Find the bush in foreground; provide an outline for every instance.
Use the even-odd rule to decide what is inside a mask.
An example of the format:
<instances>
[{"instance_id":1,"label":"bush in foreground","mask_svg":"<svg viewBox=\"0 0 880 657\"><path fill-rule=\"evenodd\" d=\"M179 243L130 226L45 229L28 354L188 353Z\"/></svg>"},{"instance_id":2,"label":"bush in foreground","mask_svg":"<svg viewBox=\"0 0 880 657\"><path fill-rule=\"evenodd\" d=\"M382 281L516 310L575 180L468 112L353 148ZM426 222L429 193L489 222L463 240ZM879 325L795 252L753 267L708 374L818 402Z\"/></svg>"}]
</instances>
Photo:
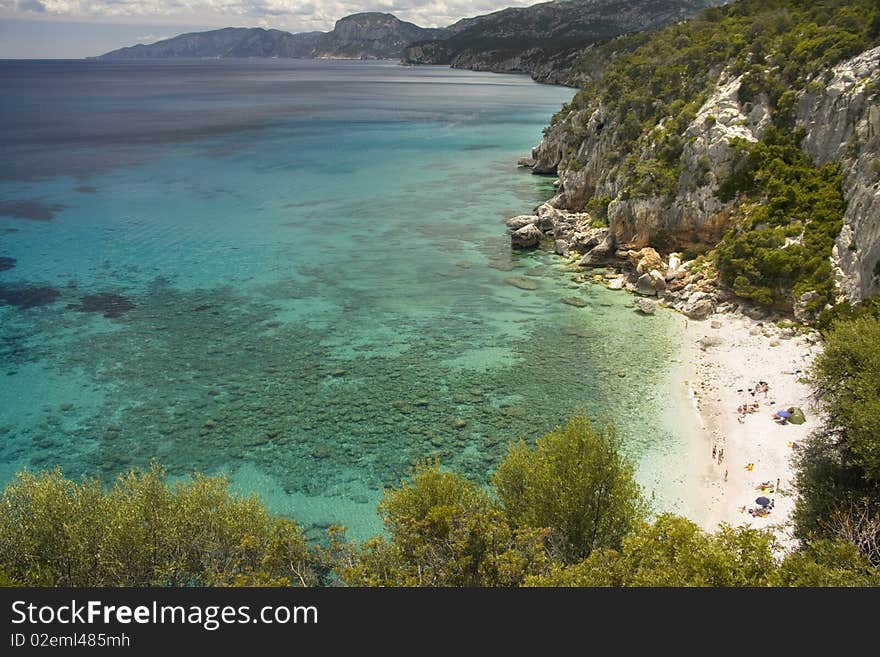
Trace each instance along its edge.
<instances>
[{"instance_id":1,"label":"bush in foreground","mask_svg":"<svg viewBox=\"0 0 880 657\"><path fill-rule=\"evenodd\" d=\"M803 549L777 561L778 546L769 532L724 526L709 534L687 519L667 514L648 522L645 501L632 476L633 466L619 453L613 428L596 429L581 415L537 441L535 448L515 443L494 477L496 489L484 488L455 473L444 471L436 461L424 461L399 485L386 491L379 508L386 533L361 544L346 542L340 528L331 528L329 547L310 548L295 522L269 514L257 498L231 495L225 478L199 475L171 486L160 466L123 475L108 489L91 479L78 483L65 479L58 469L37 474L21 473L0 497L0 585L50 586L265 585L317 585L329 582L360 586L880 586L880 575L863 548L861 525L841 522L839 532L830 538L809 536Z\"/></svg>"},{"instance_id":2,"label":"bush in foreground","mask_svg":"<svg viewBox=\"0 0 880 657\"><path fill-rule=\"evenodd\" d=\"M0 501L0 569L11 581L30 586L146 586L309 585L317 583L315 560L299 527L291 520L271 516L255 496L245 498L230 494L226 478L196 475L190 481L168 484L165 471L155 463L148 471L133 471L119 477L111 488L104 489L96 479L84 479L80 484L64 478L59 469L35 474L22 472L7 486Z\"/></svg>"}]
</instances>

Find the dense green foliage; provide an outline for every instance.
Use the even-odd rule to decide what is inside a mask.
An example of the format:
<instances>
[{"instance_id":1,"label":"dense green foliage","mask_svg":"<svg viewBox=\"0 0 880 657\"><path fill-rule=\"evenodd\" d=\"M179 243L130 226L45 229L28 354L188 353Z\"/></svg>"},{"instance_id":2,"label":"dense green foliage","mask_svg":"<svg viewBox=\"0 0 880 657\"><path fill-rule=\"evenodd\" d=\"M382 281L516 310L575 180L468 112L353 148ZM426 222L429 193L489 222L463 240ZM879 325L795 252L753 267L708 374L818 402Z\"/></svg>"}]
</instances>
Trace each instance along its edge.
<instances>
[{"instance_id":1,"label":"dense green foliage","mask_svg":"<svg viewBox=\"0 0 880 657\"><path fill-rule=\"evenodd\" d=\"M409 481L387 491L379 507L388 536L375 538L367 542L339 569L342 580L348 584L372 586L507 586L519 584L526 574L540 571L546 562L543 546L543 532L531 530L516 531L511 527L502 508L482 489L460 475L441 471L437 463L424 463L415 469Z\"/></svg>"},{"instance_id":2,"label":"dense green foliage","mask_svg":"<svg viewBox=\"0 0 880 657\"><path fill-rule=\"evenodd\" d=\"M645 502L631 476L633 467L619 455L612 427L595 428L581 415L539 440L534 450L516 443L496 474L497 495L430 461L419 464L406 481L386 491L379 509L387 532L362 544L346 543L342 527L329 530L329 546L309 547L294 522L269 515L257 499L232 496L225 479L201 476L171 486L159 466L121 476L110 489L90 479L76 484L57 471L20 474L4 491L0 516L0 586L291 585L436 586L880 586L880 573L861 544L843 531L829 538L809 536L804 549L787 555L780 565L774 554L779 549L772 535L763 530L722 526L714 533L705 533L690 521L666 513L650 523L644 518Z\"/></svg>"},{"instance_id":3,"label":"dense green foliage","mask_svg":"<svg viewBox=\"0 0 880 657\"><path fill-rule=\"evenodd\" d=\"M549 575L528 578L527 584L537 586L765 586L775 566L772 551L775 545L771 534L753 529L722 527L714 534L705 533L689 520L671 515L662 515L651 525L644 525L624 539L620 549L603 549L595 551L586 559L572 566L556 565Z\"/></svg>"},{"instance_id":4,"label":"dense green foliage","mask_svg":"<svg viewBox=\"0 0 880 657\"><path fill-rule=\"evenodd\" d=\"M826 334L826 349L816 360L810 377L822 404L826 419L823 428L812 435L799 456L797 484L800 497L794 516L797 533L803 539L842 538L854 544L875 565L880 565L880 375L880 350L880 320L874 307L863 313L850 312L856 317L835 321Z\"/></svg>"},{"instance_id":5,"label":"dense green foliage","mask_svg":"<svg viewBox=\"0 0 880 657\"><path fill-rule=\"evenodd\" d=\"M844 541L820 541L803 551L789 554L780 565L773 555L778 546L769 532L745 527L734 528L723 525L714 533L705 533L689 520L671 515L662 515L651 525L646 524L625 538L621 550L604 549L594 552L589 558L570 566L555 564L548 575L528 577L526 586L570 586L734 587L793 586L880 586L880 572L872 568L853 545Z\"/></svg>"},{"instance_id":6,"label":"dense green foliage","mask_svg":"<svg viewBox=\"0 0 880 657\"><path fill-rule=\"evenodd\" d=\"M742 204L743 219L725 236L717 251L717 263L722 282L739 296L769 305L790 305L792 292L796 297L808 292L816 293L806 306L807 311L818 312L834 301L835 285L829 257L834 241L842 226L845 203L841 193L841 178L839 167L833 163L817 168L797 145L797 135L770 125L759 143L749 145L741 142L740 147L748 150L748 156L735 178L736 191L744 193L752 202Z\"/></svg>"},{"instance_id":7,"label":"dense green foliage","mask_svg":"<svg viewBox=\"0 0 880 657\"><path fill-rule=\"evenodd\" d=\"M875 297L864 300L857 304L852 304L848 302L841 302L822 312L818 318L817 325L821 331L826 332L837 322L852 321L860 317L872 317L880 321L880 298Z\"/></svg>"},{"instance_id":8,"label":"dense green foliage","mask_svg":"<svg viewBox=\"0 0 880 657\"><path fill-rule=\"evenodd\" d=\"M621 541L646 514L647 506L635 481L633 465L620 454L618 439L612 425L595 429L585 416L578 416L537 441L533 450L521 442L510 447L509 453L497 469L494 480L498 495L513 525L520 528L541 527L548 529L547 544L553 557L565 563L578 561L597 549L617 547Z\"/></svg>"},{"instance_id":9,"label":"dense green foliage","mask_svg":"<svg viewBox=\"0 0 880 657\"><path fill-rule=\"evenodd\" d=\"M79 484L64 478L59 470L20 474L5 489L0 504L0 569L9 579L28 586L271 585L311 585L317 582L314 559L304 537L294 521L270 516L256 497L243 498L230 495L226 479L196 475L191 481L168 485L164 471L155 465L149 470L120 476L113 487L105 490L97 480L88 479Z\"/></svg>"},{"instance_id":10,"label":"dense green foliage","mask_svg":"<svg viewBox=\"0 0 880 657\"><path fill-rule=\"evenodd\" d=\"M805 549L787 555L780 567L769 577L768 582L771 586L802 587L833 587L880 586L880 570L870 564L853 543L845 540L824 540L820 539L807 544Z\"/></svg>"},{"instance_id":11,"label":"dense green foliage","mask_svg":"<svg viewBox=\"0 0 880 657\"><path fill-rule=\"evenodd\" d=\"M537 441L534 451L521 442L514 444L495 474L496 497L457 474L442 472L437 463L424 463L414 470L409 480L387 491L379 508L388 536L369 540L339 573L346 583L366 585L506 586L519 584L525 576L543 572L551 561L572 563L601 547L615 547L644 515L647 507L633 478L633 466L621 456L613 427L596 430L585 416L578 416Z\"/></svg>"},{"instance_id":12,"label":"dense green foliage","mask_svg":"<svg viewBox=\"0 0 880 657\"><path fill-rule=\"evenodd\" d=\"M852 321L837 323L828 335L825 350L817 359L813 372L813 384L821 398L828 428L834 429L840 441L844 442L853 463L864 470L866 478L880 481L880 348L880 322L871 317L862 317Z\"/></svg>"}]
</instances>

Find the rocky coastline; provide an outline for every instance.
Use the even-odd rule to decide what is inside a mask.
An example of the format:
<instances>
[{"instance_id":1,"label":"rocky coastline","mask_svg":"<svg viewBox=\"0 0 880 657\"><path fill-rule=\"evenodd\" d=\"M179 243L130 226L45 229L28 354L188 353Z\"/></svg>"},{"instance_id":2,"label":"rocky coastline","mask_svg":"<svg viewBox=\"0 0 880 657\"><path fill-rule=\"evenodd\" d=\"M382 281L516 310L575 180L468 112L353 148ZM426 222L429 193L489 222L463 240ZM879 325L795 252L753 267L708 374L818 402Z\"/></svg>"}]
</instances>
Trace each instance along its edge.
<instances>
[{"instance_id":1,"label":"rocky coastline","mask_svg":"<svg viewBox=\"0 0 880 657\"><path fill-rule=\"evenodd\" d=\"M623 126L614 122L604 105L574 110L548 128L542 142L518 163L538 174L557 175L557 193L547 204L577 220L581 230L588 225L582 211L592 199L607 198L607 229L601 242L589 252L582 252L581 264L606 266L616 261L627 274L626 262L634 260L629 251L640 252L663 239L667 242L700 250L719 242L736 220L739 197L727 198L720 192L737 164L737 143L757 143L771 123L771 108L764 94L753 103L740 102L739 93L744 77L721 73L714 89L680 137L685 140L678 179L671 195L629 195L623 192L636 183L612 154ZM838 163L842 174L842 190L847 210L830 256L840 299L856 303L880 290L880 229L875 219L880 209L880 187L875 155L880 145L880 108L878 104L876 71L880 65L880 46L866 51L829 69L824 85L813 85L798 95L794 108L795 128L803 130L802 148L816 164ZM710 284L709 271L697 271L685 261L667 280L667 289L656 289L661 298L687 314L697 301L713 302L724 310L735 306L751 317L766 318L770 312L747 303ZM806 309L810 296L792 299L789 314L802 323L812 319ZM639 161L650 159L650 149L646 146L632 155ZM665 278L669 271L668 259L663 267L656 268Z\"/></svg>"},{"instance_id":2,"label":"rocky coastline","mask_svg":"<svg viewBox=\"0 0 880 657\"><path fill-rule=\"evenodd\" d=\"M771 323L788 318L740 299L718 285L711 263L699 258L685 261L679 251L664 256L652 247L615 243L607 227L598 222L587 212L573 212L556 208L549 201L535 208L534 214L514 216L506 220L512 248L523 250L539 248L552 249L570 265L594 281L614 290L624 290L638 296L637 307L647 315L653 312L657 303L671 308L694 320L704 320L715 313L740 314L754 320L764 320ZM785 328L784 336L794 335L794 329Z\"/></svg>"}]
</instances>

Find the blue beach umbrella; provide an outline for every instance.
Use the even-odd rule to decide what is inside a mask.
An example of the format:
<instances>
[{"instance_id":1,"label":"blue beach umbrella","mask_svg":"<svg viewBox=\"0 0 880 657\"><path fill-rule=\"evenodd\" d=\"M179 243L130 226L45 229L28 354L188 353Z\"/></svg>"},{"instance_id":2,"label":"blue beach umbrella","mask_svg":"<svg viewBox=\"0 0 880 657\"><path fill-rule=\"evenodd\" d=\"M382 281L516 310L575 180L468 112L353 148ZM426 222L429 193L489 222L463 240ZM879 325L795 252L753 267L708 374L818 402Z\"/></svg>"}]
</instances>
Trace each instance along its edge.
<instances>
[{"instance_id":1,"label":"blue beach umbrella","mask_svg":"<svg viewBox=\"0 0 880 657\"><path fill-rule=\"evenodd\" d=\"M787 418L791 417L792 413L786 410L778 410L776 413L777 416L783 418Z\"/></svg>"},{"instance_id":2,"label":"blue beach umbrella","mask_svg":"<svg viewBox=\"0 0 880 657\"><path fill-rule=\"evenodd\" d=\"M766 497L762 496L756 499L755 502L763 507L764 507L768 506L771 502L771 500Z\"/></svg>"}]
</instances>

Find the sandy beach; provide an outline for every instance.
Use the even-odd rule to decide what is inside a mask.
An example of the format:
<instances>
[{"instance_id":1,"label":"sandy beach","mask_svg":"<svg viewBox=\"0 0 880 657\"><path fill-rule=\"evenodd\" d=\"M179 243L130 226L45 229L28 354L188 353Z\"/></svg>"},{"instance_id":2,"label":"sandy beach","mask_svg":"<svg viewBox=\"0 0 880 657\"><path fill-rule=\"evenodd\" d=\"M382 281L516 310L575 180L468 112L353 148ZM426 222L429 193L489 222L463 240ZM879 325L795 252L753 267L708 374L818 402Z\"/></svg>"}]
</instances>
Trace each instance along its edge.
<instances>
[{"instance_id":1,"label":"sandy beach","mask_svg":"<svg viewBox=\"0 0 880 657\"><path fill-rule=\"evenodd\" d=\"M782 329L769 322L758 322L740 314L716 314L703 321L687 320L684 375L703 429L694 437L688 475L695 483L694 520L707 530L713 530L722 522L734 525L744 524L773 531L785 548L793 546L790 523L795 497L791 457L808 434L818 426L818 418L810 398L810 390L802 378L821 349L816 334L796 334L790 329ZM804 424L777 424L772 417L775 411L792 407L801 407L807 417ZM754 502L761 495L773 500L773 509L764 517L750 515L749 509L761 508ZM757 410L740 417L739 406L757 404ZM755 391L756 385L762 381L768 384L768 392Z\"/></svg>"}]
</instances>

